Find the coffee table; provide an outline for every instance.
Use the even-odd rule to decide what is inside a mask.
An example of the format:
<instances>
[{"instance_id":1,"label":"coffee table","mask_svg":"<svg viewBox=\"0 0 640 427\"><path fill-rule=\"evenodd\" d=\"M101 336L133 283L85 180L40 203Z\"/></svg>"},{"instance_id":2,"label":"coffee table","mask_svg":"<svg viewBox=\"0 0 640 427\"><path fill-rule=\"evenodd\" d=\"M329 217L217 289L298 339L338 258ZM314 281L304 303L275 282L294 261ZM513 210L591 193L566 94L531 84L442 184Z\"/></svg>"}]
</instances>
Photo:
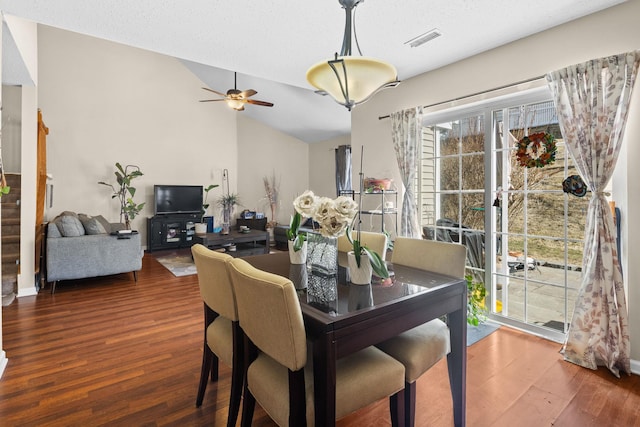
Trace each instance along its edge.
<instances>
[{"instance_id":1,"label":"coffee table","mask_svg":"<svg viewBox=\"0 0 640 427\"><path fill-rule=\"evenodd\" d=\"M195 243L199 243L213 250L220 249L225 249L225 252L235 257L239 257L253 255L268 254L270 242L269 239L269 233L265 231L253 229L246 233L235 230L226 235L218 233L195 234L194 239Z\"/></svg>"}]
</instances>

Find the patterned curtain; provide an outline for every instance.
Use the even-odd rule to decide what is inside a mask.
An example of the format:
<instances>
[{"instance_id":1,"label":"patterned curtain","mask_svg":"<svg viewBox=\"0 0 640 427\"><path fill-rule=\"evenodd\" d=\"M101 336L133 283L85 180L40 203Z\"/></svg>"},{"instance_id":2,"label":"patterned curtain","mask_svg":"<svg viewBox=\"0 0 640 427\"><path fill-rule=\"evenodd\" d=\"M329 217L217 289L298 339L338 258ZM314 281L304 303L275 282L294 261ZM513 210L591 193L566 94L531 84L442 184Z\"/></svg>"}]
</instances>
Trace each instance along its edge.
<instances>
[{"instance_id":1,"label":"patterned curtain","mask_svg":"<svg viewBox=\"0 0 640 427\"><path fill-rule=\"evenodd\" d=\"M614 170L622 141L628 112L628 107L640 59L640 50L618 55L597 59L549 73L546 77L553 94L561 128L568 151L571 155L580 174L591 190L592 195L587 212L583 261L583 278L569 330L562 350L565 360L590 369L597 369L597 365L604 365L618 378L621 371L630 374L630 348L627 310L623 281L616 244L616 234L611 211L604 192Z\"/></svg>"},{"instance_id":2,"label":"patterned curtain","mask_svg":"<svg viewBox=\"0 0 640 427\"><path fill-rule=\"evenodd\" d=\"M336 186L337 196L340 196L340 191L352 190L352 181L351 176L352 174L351 145L342 145L335 149L336 180Z\"/></svg>"},{"instance_id":3,"label":"patterned curtain","mask_svg":"<svg viewBox=\"0 0 640 427\"><path fill-rule=\"evenodd\" d=\"M416 107L391 114L392 128L392 140L404 188L399 236L415 238L421 238L422 234L420 228L414 190L421 144L422 122L422 107Z\"/></svg>"}]
</instances>

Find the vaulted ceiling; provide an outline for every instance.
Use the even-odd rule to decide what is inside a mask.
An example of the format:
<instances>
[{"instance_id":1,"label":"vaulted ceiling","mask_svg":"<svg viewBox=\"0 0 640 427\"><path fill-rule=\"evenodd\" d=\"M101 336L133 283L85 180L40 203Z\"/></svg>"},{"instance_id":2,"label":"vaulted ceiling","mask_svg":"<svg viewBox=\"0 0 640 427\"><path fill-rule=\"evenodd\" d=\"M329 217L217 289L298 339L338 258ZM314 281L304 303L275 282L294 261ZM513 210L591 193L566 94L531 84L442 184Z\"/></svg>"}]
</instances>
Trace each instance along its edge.
<instances>
[{"instance_id":1,"label":"vaulted ceiling","mask_svg":"<svg viewBox=\"0 0 640 427\"><path fill-rule=\"evenodd\" d=\"M233 87L233 71L238 72L238 88L259 91L255 98L275 103L273 108L250 106L240 112L306 142L321 141L350 132L350 112L329 98L316 95L305 79L306 70L318 61L330 58L341 48L344 25L344 11L336 0L312 1L256 0L102 0L98 2L82 0L0 0L0 9L4 13L47 25L152 51L178 58L210 88L223 92ZM358 40L364 55L382 59L396 66L401 81L623 2L619 0L409 0L396 1L366 0L357 7L355 20ZM3 83L18 84L23 67L6 29L3 39ZM413 49L406 42L436 27L442 36Z\"/></svg>"}]
</instances>

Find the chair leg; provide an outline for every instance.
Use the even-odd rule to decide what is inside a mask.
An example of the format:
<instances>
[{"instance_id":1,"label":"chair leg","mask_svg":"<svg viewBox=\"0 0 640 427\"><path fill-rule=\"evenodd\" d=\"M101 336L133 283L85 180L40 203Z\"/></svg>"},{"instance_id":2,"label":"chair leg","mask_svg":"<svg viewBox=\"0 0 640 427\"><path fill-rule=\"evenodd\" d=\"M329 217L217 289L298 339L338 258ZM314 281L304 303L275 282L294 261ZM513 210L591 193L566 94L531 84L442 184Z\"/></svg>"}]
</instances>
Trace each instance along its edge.
<instances>
[{"instance_id":1,"label":"chair leg","mask_svg":"<svg viewBox=\"0 0 640 427\"><path fill-rule=\"evenodd\" d=\"M200 380L198 390L196 403L196 407L200 407L202 404L207 385L209 375L210 371L217 370L217 360L215 360L215 368L213 367L214 359L218 359L217 358L205 342L204 346Z\"/></svg>"},{"instance_id":2,"label":"chair leg","mask_svg":"<svg viewBox=\"0 0 640 427\"><path fill-rule=\"evenodd\" d=\"M134 282L137 283L137 271L133 271Z\"/></svg>"},{"instance_id":3,"label":"chair leg","mask_svg":"<svg viewBox=\"0 0 640 427\"><path fill-rule=\"evenodd\" d=\"M245 366L244 365L245 358L244 345L244 336L238 322L234 321L232 326L233 330L233 347L232 370L232 375L228 416L227 427L235 427L239 412L242 395L243 383Z\"/></svg>"},{"instance_id":4,"label":"chair leg","mask_svg":"<svg viewBox=\"0 0 640 427\"><path fill-rule=\"evenodd\" d=\"M55 292L57 281L53 281L52 283L51 294L54 294Z\"/></svg>"},{"instance_id":5,"label":"chair leg","mask_svg":"<svg viewBox=\"0 0 640 427\"><path fill-rule=\"evenodd\" d=\"M415 417L416 395L416 383L415 381L411 383L405 383L404 396L405 427L414 427L415 423Z\"/></svg>"},{"instance_id":6,"label":"chair leg","mask_svg":"<svg viewBox=\"0 0 640 427\"><path fill-rule=\"evenodd\" d=\"M391 417L392 427L405 427L406 420L405 409L405 391L404 389L389 397L390 407L390 413Z\"/></svg>"},{"instance_id":7,"label":"chair leg","mask_svg":"<svg viewBox=\"0 0 640 427\"><path fill-rule=\"evenodd\" d=\"M245 381L242 408L241 427L251 427L253 415L255 407L255 397L251 393L248 388Z\"/></svg>"}]
</instances>

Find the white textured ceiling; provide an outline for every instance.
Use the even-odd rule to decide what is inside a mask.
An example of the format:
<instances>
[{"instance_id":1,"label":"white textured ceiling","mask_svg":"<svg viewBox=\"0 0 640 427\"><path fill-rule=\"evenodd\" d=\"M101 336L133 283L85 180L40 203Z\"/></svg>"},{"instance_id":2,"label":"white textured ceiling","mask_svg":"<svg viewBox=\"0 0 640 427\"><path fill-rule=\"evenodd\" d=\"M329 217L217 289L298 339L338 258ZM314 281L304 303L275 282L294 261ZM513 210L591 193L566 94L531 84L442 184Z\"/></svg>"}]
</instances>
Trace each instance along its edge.
<instances>
[{"instance_id":1,"label":"white textured ceiling","mask_svg":"<svg viewBox=\"0 0 640 427\"><path fill-rule=\"evenodd\" d=\"M350 116L346 109L326 98L315 95L305 79L306 70L316 62L331 57L341 46L344 27L344 12L337 0L143 0L0 0L0 11L51 26L101 38L180 58L209 87L224 92L233 86L233 71L238 71L238 89L253 88L260 93L253 98L275 103L273 108L248 106L243 113L309 143L350 132ZM414 76L623 2L619 0L408 0L398 1L366 0L357 7L355 20L358 38L363 54L385 60L395 65L401 80ZM404 42L436 27L443 35L419 48L411 48ZM5 45L12 39L4 37Z\"/></svg>"}]
</instances>

